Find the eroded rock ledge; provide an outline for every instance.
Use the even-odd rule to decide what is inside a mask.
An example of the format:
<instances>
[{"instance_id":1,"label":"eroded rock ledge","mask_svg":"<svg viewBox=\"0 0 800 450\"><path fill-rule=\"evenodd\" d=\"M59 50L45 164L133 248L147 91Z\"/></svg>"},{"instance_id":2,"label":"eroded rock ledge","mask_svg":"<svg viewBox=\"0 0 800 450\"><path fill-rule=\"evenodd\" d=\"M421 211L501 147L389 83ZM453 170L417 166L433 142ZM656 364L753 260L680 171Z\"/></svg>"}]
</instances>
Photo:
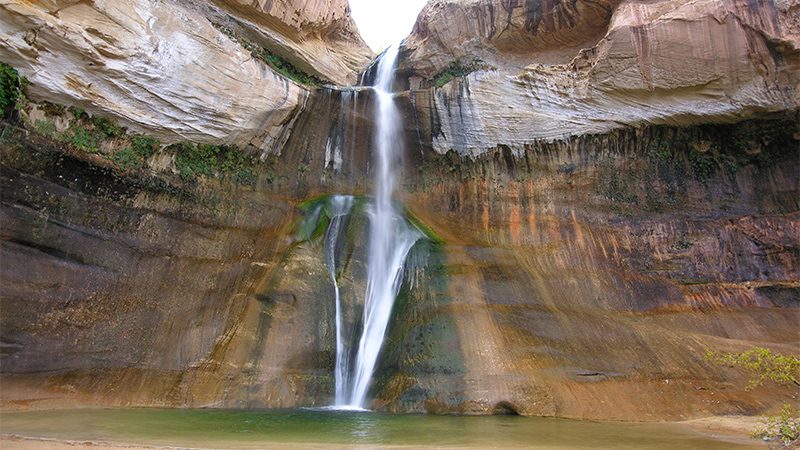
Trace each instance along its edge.
<instances>
[{"instance_id":1,"label":"eroded rock ledge","mask_svg":"<svg viewBox=\"0 0 800 450\"><path fill-rule=\"evenodd\" d=\"M97 1L24 2L7 0L0 3L0 59L16 68L29 79L28 95L34 99L81 107L90 112L117 118L126 126L155 136L165 143L188 141L256 146L266 153L279 150L286 140L292 123L309 95L308 90L275 72L214 26L215 22L235 26L258 44L298 67L337 83L352 83L372 56L355 30L344 1L317 3L300 7L289 2L270 2L268 7L258 7L234 1L217 3L139 0L129 2Z\"/></svg>"},{"instance_id":2,"label":"eroded rock ledge","mask_svg":"<svg viewBox=\"0 0 800 450\"><path fill-rule=\"evenodd\" d=\"M800 104L800 53L798 49L797 2L743 2L736 0L585 2L505 2L485 0L459 1L433 1L424 9L411 36L405 42L401 67L413 91L429 86L454 61L483 60L490 68L449 83L441 88L412 93L422 118L420 126L431 130L434 149L442 153L452 149L463 155L478 155L497 145L506 145L517 151L532 141L608 131L621 126L647 123L681 125L708 122L730 122L770 112L792 110Z\"/></svg>"}]
</instances>

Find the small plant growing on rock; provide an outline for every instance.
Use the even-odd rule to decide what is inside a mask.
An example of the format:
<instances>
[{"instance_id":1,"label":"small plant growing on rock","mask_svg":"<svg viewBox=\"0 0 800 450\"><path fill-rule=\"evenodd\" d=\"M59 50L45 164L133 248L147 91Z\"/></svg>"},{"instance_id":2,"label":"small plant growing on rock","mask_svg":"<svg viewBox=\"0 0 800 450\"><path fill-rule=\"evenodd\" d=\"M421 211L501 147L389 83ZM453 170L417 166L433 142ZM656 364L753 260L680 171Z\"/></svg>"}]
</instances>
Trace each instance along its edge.
<instances>
[{"instance_id":1,"label":"small plant growing on rock","mask_svg":"<svg viewBox=\"0 0 800 450\"><path fill-rule=\"evenodd\" d=\"M85 113L85 111L81 108L73 107L68 108L68 109L72 114L74 119L76 120L80 120L84 117Z\"/></svg>"},{"instance_id":2,"label":"small plant growing on rock","mask_svg":"<svg viewBox=\"0 0 800 450\"><path fill-rule=\"evenodd\" d=\"M115 154L112 158L120 167L128 169L129 168L136 169L144 167L146 162L155 152L159 145L159 141L152 137L140 135L132 136L130 145Z\"/></svg>"},{"instance_id":3,"label":"small plant growing on rock","mask_svg":"<svg viewBox=\"0 0 800 450\"><path fill-rule=\"evenodd\" d=\"M23 76L22 78L15 69L4 63L0 63L0 115L4 116L11 110L20 108L19 102L24 101L25 97L23 91L25 85L27 81Z\"/></svg>"},{"instance_id":4,"label":"small plant growing on rock","mask_svg":"<svg viewBox=\"0 0 800 450\"><path fill-rule=\"evenodd\" d=\"M786 446L792 446L800 440L800 419L797 414L789 404L784 404L778 416L764 418L758 428L752 433L752 437L756 438L760 438L766 441L779 441Z\"/></svg>"},{"instance_id":5,"label":"small plant growing on rock","mask_svg":"<svg viewBox=\"0 0 800 450\"><path fill-rule=\"evenodd\" d=\"M64 140L71 145L81 150L91 153L97 153L99 150L99 138L88 130L79 126L73 126L63 136Z\"/></svg>"},{"instance_id":6,"label":"small plant growing on rock","mask_svg":"<svg viewBox=\"0 0 800 450\"><path fill-rule=\"evenodd\" d=\"M301 163L298 167L298 173L302 176L309 172L310 168L310 166L306 163Z\"/></svg>"},{"instance_id":7,"label":"small plant growing on rock","mask_svg":"<svg viewBox=\"0 0 800 450\"><path fill-rule=\"evenodd\" d=\"M433 78L436 87L441 87L457 77L464 77L474 72L484 70L489 70L493 68L478 58L471 61L464 61L458 60L454 61L447 67Z\"/></svg>"},{"instance_id":8,"label":"small plant growing on rock","mask_svg":"<svg viewBox=\"0 0 800 450\"><path fill-rule=\"evenodd\" d=\"M201 176L213 176L215 172L216 154L219 150L219 147L203 144L198 146L188 143L181 143L170 147L175 153L175 164L181 179L188 180Z\"/></svg>"},{"instance_id":9,"label":"small plant growing on rock","mask_svg":"<svg viewBox=\"0 0 800 450\"><path fill-rule=\"evenodd\" d=\"M761 385L766 381L771 381L781 384L792 384L800 386L800 358L794 355L784 355L762 347L757 347L753 349L739 353L725 353L719 354L710 350L706 354L706 360L712 361L724 366L743 369L749 373L750 378L747 388L749 390Z\"/></svg>"},{"instance_id":10,"label":"small plant growing on rock","mask_svg":"<svg viewBox=\"0 0 800 450\"><path fill-rule=\"evenodd\" d=\"M125 132L125 128L118 126L113 120L98 116L94 116L92 119L92 122L96 130L103 134L105 136L109 138L117 137L123 135Z\"/></svg>"}]
</instances>

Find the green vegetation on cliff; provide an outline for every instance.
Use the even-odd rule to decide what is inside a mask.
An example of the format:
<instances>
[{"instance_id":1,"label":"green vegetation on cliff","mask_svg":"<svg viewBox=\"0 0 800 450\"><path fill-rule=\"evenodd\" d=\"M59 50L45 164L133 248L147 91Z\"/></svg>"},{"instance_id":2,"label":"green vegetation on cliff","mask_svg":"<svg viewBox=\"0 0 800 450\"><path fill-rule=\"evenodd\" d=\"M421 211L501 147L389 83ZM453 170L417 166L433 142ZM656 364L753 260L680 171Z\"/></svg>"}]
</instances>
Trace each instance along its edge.
<instances>
[{"instance_id":1,"label":"green vegetation on cliff","mask_svg":"<svg viewBox=\"0 0 800 450\"><path fill-rule=\"evenodd\" d=\"M254 43L243 37L228 27L219 24L211 23L217 29L250 52L253 57L265 63L278 73L291 80L301 85L312 87L316 87L332 83L298 69L284 58L255 43Z\"/></svg>"},{"instance_id":2,"label":"green vegetation on cliff","mask_svg":"<svg viewBox=\"0 0 800 450\"><path fill-rule=\"evenodd\" d=\"M125 169L140 169L146 167L146 161L159 149L159 141L152 137L141 135L133 135L130 140L130 144L122 150L112 156L112 159L121 167Z\"/></svg>"},{"instance_id":3,"label":"green vegetation on cliff","mask_svg":"<svg viewBox=\"0 0 800 450\"><path fill-rule=\"evenodd\" d=\"M0 62L0 115L5 117L9 111L16 107L19 100L24 98L23 91L26 81L24 77L21 77L15 69L4 63Z\"/></svg>"},{"instance_id":4,"label":"green vegetation on cliff","mask_svg":"<svg viewBox=\"0 0 800 450\"><path fill-rule=\"evenodd\" d=\"M19 76L16 70L0 62L0 99L4 117L13 110L17 113L11 122L52 142L56 146L99 156L108 160L123 171L143 171L149 169L148 161L160 152L173 161L174 170L185 183L202 177L227 179L243 184L253 184L256 180L256 169L261 163L255 156L249 155L238 147L183 142L162 148L160 141L152 136L131 133L112 119L98 115L90 115L80 108L63 106L46 102L38 103L28 102L24 92L25 79ZM266 177L270 183L269 172Z\"/></svg>"},{"instance_id":5,"label":"green vegetation on cliff","mask_svg":"<svg viewBox=\"0 0 800 450\"><path fill-rule=\"evenodd\" d=\"M800 357L793 355L784 355L762 347L757 347L741 353L717 353L709 350L706 355L706 359L724 366L745 370L749 374L748 390L762 385L766 381L772 381L779 384L789 384L800 385Z\"/></svg>"},{"instance_id":6,"label":"green vegetation on cliff","mask_svg":"<svg viewBox=\"0 0 800 450\"><path fill-rule=\"evenodd\" d=\"M202 176L210 177L219 176L229 177L240 183L251 184L255 181L255 174L252 167L257 161L244 155L241 150L234 147L203 144L181 143L166 148L170 152L175 154L175 165L182 179L187 180Z\"/></svg>"},{"instance_id":7,"label":"green vegetation on cliff","mask_svg":"<svg viewBox=\"0 0 800 450\"><path fill-rule=\"evenodd\" d=\"M124 135L125 129L117 126L110 120L98 117L92 118L79 108L69 108L48 103L41 103L34 106L46 116L42 118L37 118L31 125L32 130L43 136L57 141L88 153L99 153L102 143L106 140ZM59 131L55 123L57 118L66 118L62 122L69 124L67 130ZM17 108L23 115L23 123L27 115L26 108Z\"/></svg>"},{"instance_id":8,"label":"green vegetation on cliff","mask_svg":"<svg viewBox=\"0 0 800 450\"><path fill-rule=\"evenodd\" d=\"M493 68L478 58L471 61L464 61L458 60L454 61L443 70L432 78L436 87L441 87L443 86L455 78L464 77L476 71L489 70Z\"/></svg>"}]
</instances>

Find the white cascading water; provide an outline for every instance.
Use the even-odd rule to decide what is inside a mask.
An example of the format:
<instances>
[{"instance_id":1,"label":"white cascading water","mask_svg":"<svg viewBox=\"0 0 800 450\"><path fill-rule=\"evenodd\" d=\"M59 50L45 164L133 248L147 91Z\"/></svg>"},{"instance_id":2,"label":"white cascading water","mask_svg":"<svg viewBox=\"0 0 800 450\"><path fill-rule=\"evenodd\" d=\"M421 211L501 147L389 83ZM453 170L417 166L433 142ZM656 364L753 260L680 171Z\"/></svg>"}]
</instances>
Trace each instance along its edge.
<instances>
[{"instance_id":1,"label":"white cascading water","mask_svg":"<svg viewBox=\"0 0 800 450\"><path fill-rule=\"evenodd\" d=\"M339 346L342 334L341 307L337 306L336 407L354 409L364 408L369 387L391 316L392 307L402 284L405 259L416 241L422 236L419 230L408 224L404 217L397 212L392 200L395 187L401 148L401 119L392 94L394 71L399 46L394 45L385 52L378 63L376 80L373 89L377 99L374 151L374 200L367 210L370 218L367 281L363 314L363 325L354 364L350 364L348 350L345 345Z\"/></svg>"},{"instance_id":2,"label":"white cascading water","mask_svg":"<svg viewBox=\"0 0 800 450\"><path fill-rule=\"evenodd\" d=\"M403 268L408 251L420 237L418 230L408 226L403 217L397 213L392 201L396 183L397 162L400 156L402 126L399 112L395 104L392 92L394 69L399 47L395 45L386 50L379 62L374 88L377 99L375 150L374 204L371 212L368 263L368 275L363 318L364 324L355 364L349 406L364 407L367 393L389 322L393 305L401 285Z\"/></svg>"},{"instance_id":3,"label":"white cascading water","mask_svg":"<svg viewBox=\"0 0 800 450\"><path fill-rule=\"evenodd\" d=\"M346 390L348 383L349 354L346 350L343 333L343 310L341 302L339 285L337 279L337 256L340 252L338 247L344 242L341 235L345 230L354 201L354 197L338 195L329 198L330 220L325 237L325 261L335 290L336 338L336 357L334 373L335 385L335 400L337 405L346 403Z\"/></svg>"},{"instance_id":4,"label":"white cascading water","mask_svg":"<svg viewBox=\"0 0 800 450\"><path fill-rule=\"evenodd\" d=\"M335 387L335 403L330 409L363 410L367 405L367 395L389 323L393 306L403 282L406 260L413 246L423 235L417 228L410 224L394 205L392 197L396 187L402 148L401 143L402 122L392 94L393 74L399 46L393 46L384 53L377 64L377 73L373 89L377 102L374 139L374 198L363 206L369 218L369 233L367 249L367 281L361 317L352 317L358 312L352 306L346 309L340 292L339 279L341 262L337 258L342 254L356 202L354 196L334 195L310 213L307 220L312 229L325 210L330 220L325 235L325 261L334 289L335 298L336 356L334 371ZM343 145L343 138L329 144L330 148L326 148L326 167L331 163L333 169L337 170L338 145ZM358 90L354 89L353 97L355 111ZM361 336L355 336L360 328Z\"/></svg>"}]
</instances>

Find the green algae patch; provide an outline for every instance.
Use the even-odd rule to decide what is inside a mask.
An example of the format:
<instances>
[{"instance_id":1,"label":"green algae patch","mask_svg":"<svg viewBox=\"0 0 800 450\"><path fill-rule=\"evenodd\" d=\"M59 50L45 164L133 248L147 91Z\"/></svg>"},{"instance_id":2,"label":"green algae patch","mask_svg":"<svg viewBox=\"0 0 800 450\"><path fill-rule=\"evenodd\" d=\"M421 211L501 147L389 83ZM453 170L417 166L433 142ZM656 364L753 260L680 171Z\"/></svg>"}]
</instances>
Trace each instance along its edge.
<instances>
[{"instance_id":1,"label":"green algae patch","mask_svg":"<svg viewBox=\"0 0 800 450\"><path fill-rule=\"evenodd\" d=\"M297 240L301 242L313 240L323 235L330 222L330 218L323 212L322 204L328 197L324 198L298 207L303 211L303 216L295 227Z\"/></svg>"},{"instance_id":2,"label":"green algae patch","mask_svg":"<svg viewBox=\"0 0 800 450\"><path fill-rule=\"evenodd\" d=\"M445 240L437 233L433 229L427 225L415 214L410 209L406 207L403 212L406 218L432 243L438 245L444 244Z\"/></svg>"}]
</instances>

